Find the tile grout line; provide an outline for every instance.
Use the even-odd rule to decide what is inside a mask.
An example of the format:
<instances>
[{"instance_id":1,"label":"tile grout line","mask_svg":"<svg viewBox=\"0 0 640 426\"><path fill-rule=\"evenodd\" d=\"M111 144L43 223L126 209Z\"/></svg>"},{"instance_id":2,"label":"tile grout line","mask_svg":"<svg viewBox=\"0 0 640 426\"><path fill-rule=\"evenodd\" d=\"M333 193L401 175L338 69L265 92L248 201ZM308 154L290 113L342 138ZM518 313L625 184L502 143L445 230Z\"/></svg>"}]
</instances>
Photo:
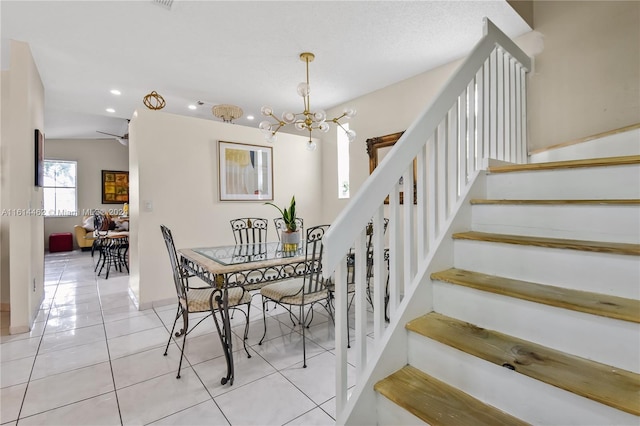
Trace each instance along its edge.
<instances>
[{"instance_id":1,"label":"tile grout line","mask_svg":"<svg viewBox=\"0 0 640 426\"><path fill-rule=\"evenodd\" d=\"M44 321L45 323L43 330L38 343L38 347L35 353L29 376L27 380L21 404L15 421L17 426L19 423L26 398L33 373L38 357L41 345L45 335L46 330L51 313L51 307L57 293L60 282L68 263L68 258L64 263L64 267L62 271L58 277L55 287L54 293L49 304L48 311L46 318ZM46 261L43 273L46 276ZM39 308L42 309L42 301ZM36 413L35 415L40 413Z\"/></svg>"},{"instance_id":2,"label":"tile grout line","mask_svg":"<svg viewBox=\"0 0 640 426\"><path fill-rule=\"evenodd\" d=\"M94 271L94 277L98 296L100 305L100 310L104 334L106 347L113 386L113 392L115 397L116 403L118 410L118 414L121 426L123 422L122 415L117 388L115 380L115 375L113 369L113 364L110 351L104 315L102 300L98 283L98 275L95 274L95 268Z\"/></svg>"}]
</instances>

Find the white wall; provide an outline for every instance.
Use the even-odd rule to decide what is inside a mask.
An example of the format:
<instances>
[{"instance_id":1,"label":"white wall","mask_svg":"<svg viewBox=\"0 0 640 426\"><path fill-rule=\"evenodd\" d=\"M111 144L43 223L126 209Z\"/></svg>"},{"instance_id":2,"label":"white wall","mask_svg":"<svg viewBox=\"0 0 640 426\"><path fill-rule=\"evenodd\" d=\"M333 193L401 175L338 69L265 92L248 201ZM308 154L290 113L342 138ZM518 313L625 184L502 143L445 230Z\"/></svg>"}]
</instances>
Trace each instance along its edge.
<instances>
[{"instance_id":1,"label":"white wall","mask_svg":"<svg viewBox=\"0 0 640 426\"><path fill-rule=\"evenodd\" d=\"M175 295L167 252L160 230L160 225L164 224L172 230L177 248L197 247L230 244L234 242L229 220L239 217L262 217L270 219L269 240L277 239L271 220L279 215L276 209L261 202L220 202L218 192L218 140L273 147L274 185L274 200L277 205L286 207L292 195L296 196L298 215L304 219L306 227L321 224L323 207L321 200L322 182L322 145L314 152L306 151L306 137L280 133L277 142L272 145L265 142L262 134L258 129L214 121L181 116L156 111L140 110L135 113L130 125L130 225L133 230L130 243L130 288L143 309L155 304L175 303ZM152 203L152 212L145 209L148 201Z\"/></svg>"},{"instance_id":2,"label":"white wall","mask_svg":"<svg viewBox=\"0 0 640 426\"><path fill-rule=\"evenodd\" d=\"M35 187L34 181L35 167L35 128L43 130L44 88L28 45L22 42L10 41L10 70L3 71L2 86L2 152L1 183L2 209L8 209L8 213L2 216L0 230L2 237L2 304L10 303L10 334L29 331L44 294L44 269L43 220L42 216L16 213L42 208L42 190Z\"/></svg>"},{"instance_id":3,"label":"white wall","mask_svg":"<svg viewBox=\"0 0 640 426\"><path fill-rule=\"evenodd\" d=\"M100 209L108 211L109 209L120 210L124 204L102 204L101 182L102 170L110 170L127 171L129 167L129 157L128 148L119 143L114 139L73 139L69 140L47 140L46 159L77 161L77 198L78 216L54 218L44 218L44 247L48 249L48 238L51 233L66 232L74 232L74 226L81 223L83 210ZM76 238L74 233L73 246L77 248Z\"/></svg>"}]
</instances>

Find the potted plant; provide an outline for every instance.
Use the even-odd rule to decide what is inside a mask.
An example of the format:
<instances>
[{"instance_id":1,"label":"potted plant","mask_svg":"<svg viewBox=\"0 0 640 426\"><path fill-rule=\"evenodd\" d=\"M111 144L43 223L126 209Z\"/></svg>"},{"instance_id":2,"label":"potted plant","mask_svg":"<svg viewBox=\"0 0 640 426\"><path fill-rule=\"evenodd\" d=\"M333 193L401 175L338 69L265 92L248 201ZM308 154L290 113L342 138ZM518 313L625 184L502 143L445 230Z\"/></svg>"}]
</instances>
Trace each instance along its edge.
<instances>
[{"instance_id":1,"label":"potted plant","mask_svg":"<svg viewBox=\"0 0 640 426\"><path fill-rule=\"evenodd\" d=\"M301 240L300 231L297 226L296 215L296 207L295 196L292 196L289 207L282 209L276 205L270 202L264 203L274 207L279 211L286 228L281 231L281 243L282 241L284 251L296 251Z\"/></svg>"}]
</instances>

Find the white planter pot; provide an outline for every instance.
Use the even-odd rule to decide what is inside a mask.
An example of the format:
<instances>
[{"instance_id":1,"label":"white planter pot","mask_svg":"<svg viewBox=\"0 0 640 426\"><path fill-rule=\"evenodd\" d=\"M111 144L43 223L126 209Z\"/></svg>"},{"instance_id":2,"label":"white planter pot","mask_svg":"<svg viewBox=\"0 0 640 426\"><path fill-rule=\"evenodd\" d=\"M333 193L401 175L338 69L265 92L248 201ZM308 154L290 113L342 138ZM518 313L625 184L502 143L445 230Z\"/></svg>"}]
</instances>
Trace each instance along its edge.
<instances>
[{"instance_id":1,"label":"white planter pot","mask_svg":"<svg viewBox=\"0 0 640 426\"><path fill-rule=\"evenodd\" d=\"M290 251L296 251L300 245L301 237L301 232L298 230L293 232L285 230L281 231L281 239L283 251L289 252Z\"/></svg>"}]
</instances>

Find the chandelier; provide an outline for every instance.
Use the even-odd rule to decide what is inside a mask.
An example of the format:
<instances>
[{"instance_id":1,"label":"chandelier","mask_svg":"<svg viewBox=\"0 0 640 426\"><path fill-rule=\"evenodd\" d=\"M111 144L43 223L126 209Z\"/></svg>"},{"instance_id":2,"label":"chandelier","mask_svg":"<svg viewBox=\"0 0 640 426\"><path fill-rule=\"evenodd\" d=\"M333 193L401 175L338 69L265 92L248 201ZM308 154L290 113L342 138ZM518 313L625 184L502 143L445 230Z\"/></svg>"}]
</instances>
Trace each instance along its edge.
<instances>
[{"instance_id":1,"label":"chandelier","mask_svg":"<svg viewBox=\"0 0 640 426\"><path fill-rule=\"evenodd\" d=\"M235 119L242 117L244 111L239 107L234 105L226 104L220 104L212 107L212 113L215 117L222 118L223 122L230 123Z\"/></svg>"},{"instance_id":2,"label":"chandelier","mask_svg":"<svg viewBox=\"0 0 640 426\"><path fill-rule=\"evenodd\" d=\"M311 111L309 93L310 95L309 74L309 63L313 61L316 56L312 53L308 52L300 53L300 60L306 63L306 82L298 83L297 90L298 94L303 98L304 104L304 110L298 113L288 112L284 112L280 119L274 115L272 108L267 106L262 107L261 111L262 115L276 120L276 124L266 120L262 121L259 125L260 130L265 134L265 139L270 142L275 142L277 138L276 134L279 130L287 125L293 124L296 129L301 131L306 129L309 133L309 140L306 148L312 151L316 150L316 143L312 141L312 130L318 130L325 133L328 132L330 127L327 121L334 123L345 131L345 132L350 143L355 139L356 135L355 131L346 129L340 121L343 118L347 120L355 115L356 111L350 108L345 109L341 115L331 119L327 119L325 110Z\"/></svg>"}]
</instances>

